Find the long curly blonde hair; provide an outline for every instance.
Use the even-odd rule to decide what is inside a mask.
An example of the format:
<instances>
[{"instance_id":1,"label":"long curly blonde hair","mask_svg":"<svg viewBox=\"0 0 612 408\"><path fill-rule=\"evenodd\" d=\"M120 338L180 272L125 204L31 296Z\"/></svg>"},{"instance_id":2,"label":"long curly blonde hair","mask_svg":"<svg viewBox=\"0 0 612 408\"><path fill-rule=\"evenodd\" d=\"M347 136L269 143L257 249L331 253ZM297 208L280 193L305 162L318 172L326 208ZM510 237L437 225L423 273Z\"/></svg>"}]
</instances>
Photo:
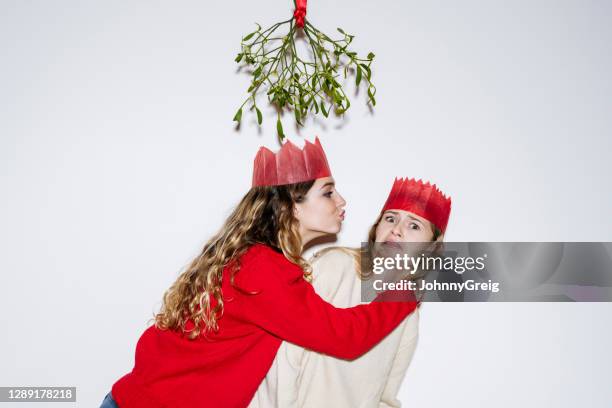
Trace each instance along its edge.
<instances>
[{"instance_id":1,"label":"long curly blonde hair","mask_svg":"<svg viewBox=\"0 0 612 408\"><path fill-rule=\"evenodd\" d=\"M262 243L282 252L287 259L303 268L305 278L309 279L311 270L307 262L301 257L302 243L298 230L299 222L294 216L294 205L304 200L314 181L300 183L280 186L265 186L253 187L244 197L228 218L223 226L204 246L200 253L164 294L161 310L155 317L155 326L160 329L179 330L191 339L195 339L201 334L218 330L218 319L222 316L224 308L223 294L221 288L224 269L231 263L231 284L234 285L234 278L240 267L237 261L254 243ZM193 322L193 329L187 327L188 322Z\"/></svg>"}]
</instances>

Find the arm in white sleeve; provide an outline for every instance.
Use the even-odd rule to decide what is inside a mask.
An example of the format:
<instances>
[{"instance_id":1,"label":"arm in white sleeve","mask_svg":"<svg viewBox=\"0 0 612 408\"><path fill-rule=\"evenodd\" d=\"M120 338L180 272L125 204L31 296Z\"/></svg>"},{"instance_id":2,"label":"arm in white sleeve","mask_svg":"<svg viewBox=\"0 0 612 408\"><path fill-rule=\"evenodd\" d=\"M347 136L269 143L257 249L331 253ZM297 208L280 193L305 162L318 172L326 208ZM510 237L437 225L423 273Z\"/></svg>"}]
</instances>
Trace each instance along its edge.
<instances>
[{"instance_id":1,"label":"arm in white sleeve","mask_svg":"<svg viewBox=\"0 0 612 408\"><path fill-rule=\"evenodd\" d=\"M406 326L402 336L402 340L399 348L393 362L388 379L381 397L379 408L397 408L401 407L401 402L396 398L409 365L412 360L416 348L418 337L418 328L419 316L418 309L408 317Z\"/></svg>"}]
</instances>

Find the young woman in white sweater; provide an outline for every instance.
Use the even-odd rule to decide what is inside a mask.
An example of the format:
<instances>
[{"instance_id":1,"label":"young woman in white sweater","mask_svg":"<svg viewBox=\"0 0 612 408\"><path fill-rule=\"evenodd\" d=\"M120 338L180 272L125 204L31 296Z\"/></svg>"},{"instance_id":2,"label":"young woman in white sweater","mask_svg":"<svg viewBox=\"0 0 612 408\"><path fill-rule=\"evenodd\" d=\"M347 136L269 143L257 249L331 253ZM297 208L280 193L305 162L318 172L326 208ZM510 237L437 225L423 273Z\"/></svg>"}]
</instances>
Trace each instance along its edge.
<instances>
[{"instance_id":1,"label":"young woman in white sweater","mask_svg":"<svg viewBox=\"0 0 612 408\"><path fill-rule=\"evenodd\" d=\"M419 314L417 310L404 320L392 333L366 354L353 361L339 359L314 352L286 342L282 343L275 360L267 376L260 386L250 405L251 408L284 407L308 408L312 407L357 408L401 407L397 394L416 347L418 332ZM368 234L368 242L371 249L375 244L392 246L404 242L421 242L442 241L450 213L451 201L434 185L411 179L396 179L385 204ZM318 253L311 260L314 288L318 295L335 306L345 308L362 303L362 281L372 275L370 270L361 271L360 250L333 246Z\"/></svg>"}]
</instances>

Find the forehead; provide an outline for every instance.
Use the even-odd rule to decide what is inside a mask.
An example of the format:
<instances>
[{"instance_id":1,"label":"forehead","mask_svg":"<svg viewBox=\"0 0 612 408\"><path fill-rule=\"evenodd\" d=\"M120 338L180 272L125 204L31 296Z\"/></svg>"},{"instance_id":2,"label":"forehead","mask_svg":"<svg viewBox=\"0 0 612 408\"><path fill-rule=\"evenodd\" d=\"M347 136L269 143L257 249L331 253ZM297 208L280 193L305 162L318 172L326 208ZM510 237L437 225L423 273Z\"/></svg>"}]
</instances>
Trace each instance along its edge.
<instances>
[{"instance_id":1,"label":"forehead","mask_svg":"<svg viewBox=\"0 0 612 408\"><path fill-rule=\"evenodd\" d=\"M327 185L334 185L335 183L334 179L330 176L331 177L327 177L316 179L314 185L313 183L313 188L319 189Z\"/></svg>"}]
</instances>

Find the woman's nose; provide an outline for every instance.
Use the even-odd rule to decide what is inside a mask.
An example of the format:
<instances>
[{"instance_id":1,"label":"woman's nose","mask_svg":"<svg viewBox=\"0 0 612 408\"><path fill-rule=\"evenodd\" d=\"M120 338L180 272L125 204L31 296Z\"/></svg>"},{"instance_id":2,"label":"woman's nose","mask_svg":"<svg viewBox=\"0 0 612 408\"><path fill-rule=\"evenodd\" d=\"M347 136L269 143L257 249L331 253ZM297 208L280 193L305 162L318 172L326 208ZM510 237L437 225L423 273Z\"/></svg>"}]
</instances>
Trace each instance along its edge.
<instances>
[{"instance_id":1,"label":"woman's nose","mask_svg":"<svg viewBox=\"0 0 612 408\"><path fill-rule=\"evenodd\" d=\"M344 198L338 193L337 194L338 201L337 205L339 208L343 208L346 204L346 202Z\"/></svg>"}]
</instances>

